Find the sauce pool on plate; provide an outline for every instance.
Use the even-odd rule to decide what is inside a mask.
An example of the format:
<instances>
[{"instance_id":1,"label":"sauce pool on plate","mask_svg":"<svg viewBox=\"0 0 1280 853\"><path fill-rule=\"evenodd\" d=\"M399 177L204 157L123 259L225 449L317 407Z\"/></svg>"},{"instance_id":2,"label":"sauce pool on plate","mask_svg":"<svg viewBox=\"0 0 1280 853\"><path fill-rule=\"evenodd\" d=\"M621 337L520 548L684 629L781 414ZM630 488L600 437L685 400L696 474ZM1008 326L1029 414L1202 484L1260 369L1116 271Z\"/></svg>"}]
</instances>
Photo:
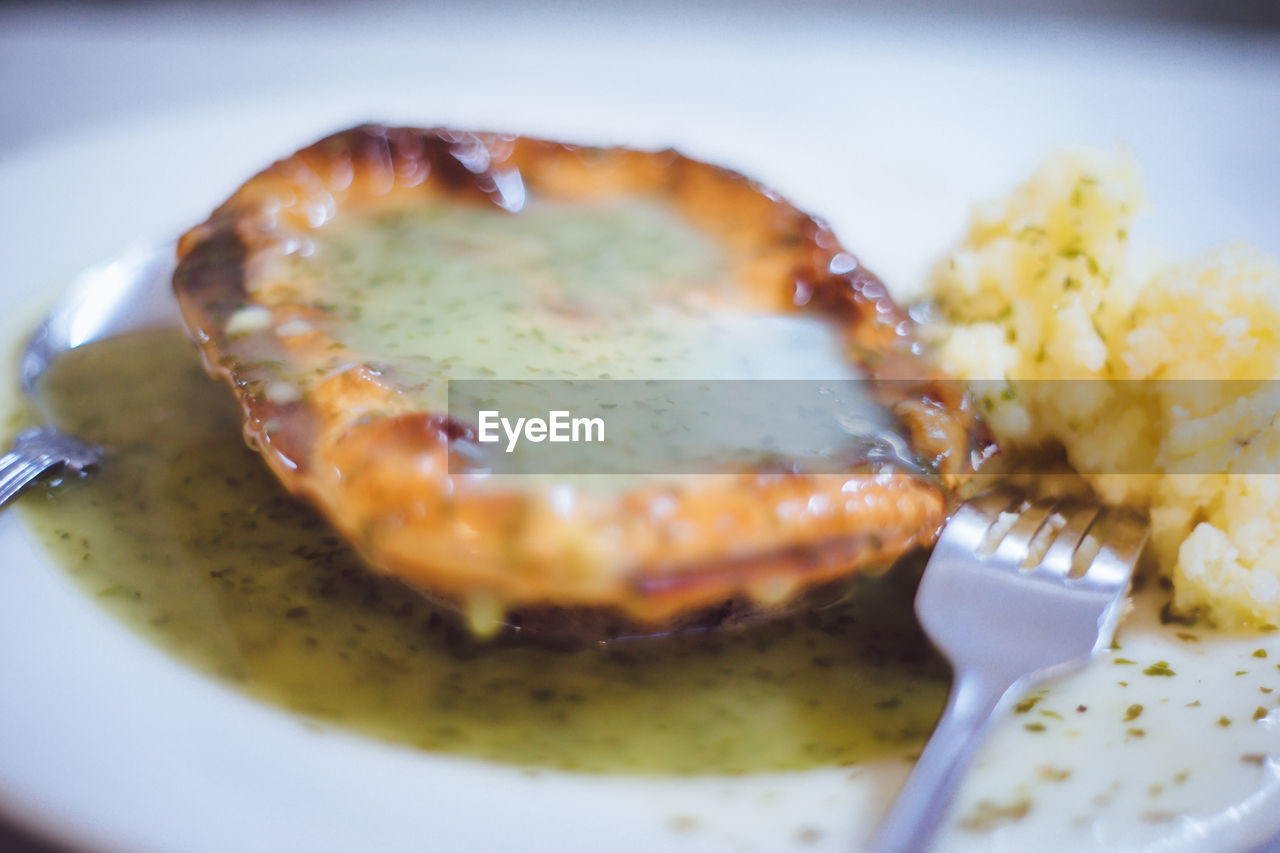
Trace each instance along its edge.
<instances>
[{"instance_id":1,"label":"sauce pool on plate","mask_svg":"<svg viewBox=\"0 0 1280 853\"><path fill-rule=\"evenodd\" d=\"M286 494L242 439L230 397L209 385L187 340L176 331L155 331L104 341L70 352L55 365L43 390L62 428L108 447L108 463L92 477L32 491L20 502L24 519L78 584L120 619L184 661L261 699L319 720L420 749L536 766L599 772L652 773L735 773L800 769L914 754L922 747L946 697L947 671L911 619L912 574L908 570L858 582L844 604L769 624L597 645L568 651L512 640L475 641L448 615L394 581L374 576L314 512Z\"/></svg>"}]
</instances>

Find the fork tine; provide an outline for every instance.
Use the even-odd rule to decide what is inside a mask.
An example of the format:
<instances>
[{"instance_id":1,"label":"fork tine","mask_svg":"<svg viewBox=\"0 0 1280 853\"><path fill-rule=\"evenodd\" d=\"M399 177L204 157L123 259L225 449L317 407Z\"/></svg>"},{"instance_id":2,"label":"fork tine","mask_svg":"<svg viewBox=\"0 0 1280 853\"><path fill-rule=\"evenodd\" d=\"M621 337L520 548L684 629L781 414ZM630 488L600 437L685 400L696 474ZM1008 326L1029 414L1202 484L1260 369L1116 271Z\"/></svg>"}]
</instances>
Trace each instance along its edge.
<instances>
[{"instance_id":1,"label":"fork tine","mask_svg":"<svg viewBox=\"0 0 1280 853\"><path fill-rule=\"evenodd\" d=\"M943 539L963 550L977 551L985 540L992 526L998 522L1001 514L1020 504L1022 500L1022 493L1012 488L997 488L973 498L961 505L943 531Z\"/></svg>"},{"instance_id":2,"label":"fork tine","mask_svg":"<svg viewBox=\"0 0 1280 853\"><path fill-rule=\"evenodd\" d=\"M1005 533L1002 539L994 549L993 556L998 564L1005 561L1012 566L1021 566L1027 559L1036 536L1044 525L1048 523L1061 502L1054 498L1046 498L1035 501L1023 511Z\"/></svg>"},{"instance_id":3,"label":"fork tine","mask_svg":"<svg viewBox=\"0 0 1280 853\"><path fill-rule=\"evenodd\" d=\"M1041 567L1056 575L1066 576L1071 573L1074 562L1074 555L1082 542L1100 516L1100 508L1096 506L1084 506L1079 508L1069 517L1065 526L1060 530L1040 562Z\"/></svg>"},{"instance_id":4,"label":"fork tine","mask_svg":"<svg viewBox=\"0 0 1280 853\"><path fill-rule=\"evenodd\" d=\"M1126 584L1148 538L1147 525L1128 513L1113 510L1107 512L1109 524L1105 536L1101 538L1101 547L1092 562L1085 568L1084 577L1095 584L1118 585Z\"/></svg>"}]
</instances>

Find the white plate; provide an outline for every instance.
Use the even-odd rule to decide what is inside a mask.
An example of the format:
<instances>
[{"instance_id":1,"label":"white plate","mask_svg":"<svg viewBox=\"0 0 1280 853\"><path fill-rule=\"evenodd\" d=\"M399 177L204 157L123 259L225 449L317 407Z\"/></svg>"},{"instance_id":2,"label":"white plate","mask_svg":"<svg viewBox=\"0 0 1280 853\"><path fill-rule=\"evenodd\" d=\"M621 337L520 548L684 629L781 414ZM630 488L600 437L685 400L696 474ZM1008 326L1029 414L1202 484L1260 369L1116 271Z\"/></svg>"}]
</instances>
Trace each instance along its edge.
<instances>
[{"instance_id":1,"label":"white plate","mask_svg":"<svg viewBox=\"0 0 1280 853\"><path fill-rule=\"evenodd\" d=\"M1235 61L1229 46L1209 49L1188 40L1045 39L1014 31L995 37L866 30L723 31L704 23L683 60L636 75L616 71L652 50L642 36L603 47L569 40L543 46L556 60L514 76L475 62L443 84L439 75L480 48L438 46L416 87L336 88L129 120L0 163L0 299L6 348L72 272L141 239L163 238L193 224L258 167L330 130L368 118L516 130L577 140L665 145L743 169L832 221L838 233L893 285L908 292L956 233L970 203L1011 186L1052 146L1077 143L1123 143L1145 164L1155 209L1147 232L1185 253L1237 235L1280 253L1280 178L1273 147L1280 134L1280 63ZM0 808L12 818L77 847L139 851L312 850L709 850L854 849L907 771L904 763L768 776L674 780L540 773L413 752L314 725L241 696L180 665L112 621L34 548L13 512L0 515ZM1002 725L962 793L955 815L972 815L982 801L1005 807L1030 799L1028 814L986 833L949 826L940 850L1245 849L1280 829L1280 711L1253 723L1254 709L1280 697L1280 644L1275 637L1181 641L1154 622L1149 600L1120 629L1128 667L1105 659L1052 690L1037 708ZM1145 736L1129 735L1124 711L1143 703ZM605 51L625 58L605 74L583 73ZM1168 660L1176 678L1142 676L1142 667Z\"/></svg>"}]
</instances>

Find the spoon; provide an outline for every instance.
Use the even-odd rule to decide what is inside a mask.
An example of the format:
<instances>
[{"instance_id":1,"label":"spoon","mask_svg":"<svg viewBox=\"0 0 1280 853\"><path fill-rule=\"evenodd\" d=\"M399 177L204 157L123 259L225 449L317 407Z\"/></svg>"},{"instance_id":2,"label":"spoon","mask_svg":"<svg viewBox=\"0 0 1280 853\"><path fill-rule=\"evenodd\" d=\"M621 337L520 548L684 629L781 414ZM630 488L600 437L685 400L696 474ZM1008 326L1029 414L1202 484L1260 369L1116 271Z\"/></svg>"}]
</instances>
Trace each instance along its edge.
<instances>
[{"instance_id":1,"label":"spoon","mask_svg":"<svg viewBox=\"0 0 1280 853\"><path fill-rule=\"evenodd\" d=\"M175 262L175 246L171 243L128 250L112 261L90 267L79 274L27 342L19 361L19 383L22 392L30 399L44 424L20 433L7 453L0 457L0 506L4 505L42 475L60 471L84 474L103 462L103 450L51 426L51 415L42 405L38 393L40 381L54 361L65 352L91 342L137 330L173 324L179 320L175 301L168 296Z\"/></svg>"}]
</instances>

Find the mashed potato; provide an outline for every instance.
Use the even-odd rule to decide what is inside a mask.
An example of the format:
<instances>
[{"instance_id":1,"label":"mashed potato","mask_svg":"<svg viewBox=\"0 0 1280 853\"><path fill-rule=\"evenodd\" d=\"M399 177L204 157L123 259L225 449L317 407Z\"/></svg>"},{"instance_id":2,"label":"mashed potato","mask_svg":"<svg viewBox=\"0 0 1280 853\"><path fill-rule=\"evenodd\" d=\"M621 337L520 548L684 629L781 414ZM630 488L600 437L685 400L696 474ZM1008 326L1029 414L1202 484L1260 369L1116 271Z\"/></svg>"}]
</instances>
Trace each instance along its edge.
<instances>
[{"instance_id":1,"label":"mashed potato","mask_svg":"<svg viewBox=\"0 0 1280 853\"><path fill-rule=\"evenodd\" d=\"M1152 545L1160 566L1174 581L1174 607L1229 625L1280 624L1280 474L1280 445L1276 382L1189 382L1180 380L1259 380L1280 377L1280 263L1245 245L1231 245L1190 262L1139 269L1128 237L1143 201L1137 165L1122 155L1076 154L1055 155L1022 188L977 210L962 244L940 264L931 286L944 322L939 343L942 364L965 378L1000 380L976 386L990 423L1004 446L1016 449L1060 443L1071 463L1105 500L1149 508L1152 520ZM1034 382L1053 379L1110 380L1103 382Z\"/></svg>"}]
</instances>

